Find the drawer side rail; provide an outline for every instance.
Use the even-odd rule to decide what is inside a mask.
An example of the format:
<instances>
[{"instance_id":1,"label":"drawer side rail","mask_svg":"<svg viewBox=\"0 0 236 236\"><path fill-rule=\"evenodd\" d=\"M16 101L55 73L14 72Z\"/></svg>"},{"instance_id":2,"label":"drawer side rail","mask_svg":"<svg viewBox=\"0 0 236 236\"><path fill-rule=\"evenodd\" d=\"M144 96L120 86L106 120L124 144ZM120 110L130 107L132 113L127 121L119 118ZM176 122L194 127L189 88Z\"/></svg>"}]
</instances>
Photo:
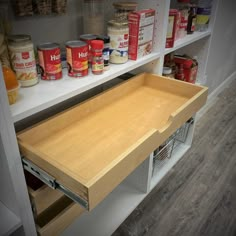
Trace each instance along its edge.
<instances>
[{"instance_id":1,"label":"drawer side rail","mask_svg":"<svg viewBox=\"0 0 236 236\"><path fill-rule=\"evenodd\" d=\"M32 174L43 182L48 186L52 188L52 189L56 189L62 192L68 197L75 202L79 204L88 211L89 207L88 202L79 196L75 194L68 189L64 186L57 182L55 178L51 176L47 173L34 164L30 161L22 157L22 161L23 167L24 169Z\"/></svg>"}]
</instances>

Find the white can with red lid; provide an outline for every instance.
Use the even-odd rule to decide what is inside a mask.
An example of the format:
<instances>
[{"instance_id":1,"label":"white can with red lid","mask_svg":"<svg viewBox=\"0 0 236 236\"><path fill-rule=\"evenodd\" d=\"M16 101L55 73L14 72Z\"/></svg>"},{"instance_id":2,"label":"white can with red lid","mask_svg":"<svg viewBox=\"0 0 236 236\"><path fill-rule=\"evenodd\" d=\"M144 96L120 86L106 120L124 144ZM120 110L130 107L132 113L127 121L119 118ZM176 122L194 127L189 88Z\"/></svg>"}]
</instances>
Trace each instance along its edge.
<instances>
[{"instance_id":1,"label":"white can with red lid","mask_svg":"<svg viewBox=\"0 0 236 236\"><path fill-rule=\"evenodd\" d=\"M11 35L9 36L8 37L8 44L10 55L12 65L18 79L22 87L27 87L32 86L38 83L38 79L36 67L36 63L35 59L33 43L32 43L30 35Z\"/></svg>"}]
</instances>

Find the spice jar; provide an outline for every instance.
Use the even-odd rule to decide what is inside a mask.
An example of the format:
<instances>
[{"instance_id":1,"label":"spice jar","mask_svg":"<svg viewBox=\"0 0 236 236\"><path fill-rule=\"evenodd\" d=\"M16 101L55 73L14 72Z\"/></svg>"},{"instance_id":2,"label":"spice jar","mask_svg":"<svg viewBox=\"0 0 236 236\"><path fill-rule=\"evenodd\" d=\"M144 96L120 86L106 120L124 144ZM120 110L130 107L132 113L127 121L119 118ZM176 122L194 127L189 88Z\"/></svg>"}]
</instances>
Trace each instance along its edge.
<instances>
[{"instance_id":1,"label":"spice jar","mask_svg":"<svg viewBox=\"0 0 236 236\"><path fill-rule=\"evenodd\" d=\"M35 59L33 43L32 43L30 35L11 35L9 36L8 37L8 41L11 61L14 71L15 69L17 79L18 79L22 87L27 87L32 86L38 83L38 79L36 67L36 63Z\"/></svg>"},{"instance_id":2,"label":"spice jar","mask_svg":"<svg viewBox=\"0 0 236 236\"><path fill-rule=\"evenodd\" d=\"M104 70L108 70L109 68L110 51L110 37L108 36L98 36L97 38L98 40L102 40L104 43L103 54L104 66Z\"/></svg>"},{"instance_id":3,"label":"spice jar","mask_svg":"<svg viewBox=\"0 0 236 236\"><path fill-rule=\"evenodd\" d=\"M102 74L104 69L104 65L103 54L104 42L100 40L92 40L91 42L91 46L92 64L92 73L96 75Z\"/></svg>"},{"instance_id":4,"label":"spice jar","mask_svg":"<svg viewBox=\"0 0 236 236\"><path fill-rule=\"evenodd\" d=\"M118 20L122 21L127 20L128 20L128 14L133 11L137 10L137 3L133 2L117 2L113 3L113 5L115 9L115 19Z\"/></svg>"},{"instance_id":5,"label":"spice jar","mask_svg":"<svg viewBox=\"0 0 236 236\"><path fill-rule=\"evenodd\" d=\"M128 22L126 21L121 21L121 22L114 20L110 20L108 23L108 34L110 38L110 62L116 64L120 64L124 63L128 61L128 47L129 35L129 31Z\"/></svg>"}]
</instances>

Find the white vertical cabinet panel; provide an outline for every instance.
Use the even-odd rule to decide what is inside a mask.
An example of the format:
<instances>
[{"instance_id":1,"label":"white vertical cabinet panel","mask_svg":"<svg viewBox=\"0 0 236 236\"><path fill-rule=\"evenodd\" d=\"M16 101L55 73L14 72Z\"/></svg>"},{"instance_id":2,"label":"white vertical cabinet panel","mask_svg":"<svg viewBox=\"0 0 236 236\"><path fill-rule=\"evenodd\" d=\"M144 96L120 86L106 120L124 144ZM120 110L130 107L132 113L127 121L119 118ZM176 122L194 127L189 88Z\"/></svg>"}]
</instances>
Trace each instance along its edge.
<instances>
[{"instance_id":1,"label":"white vertical cabinet panel","mask_svg":"<svg viewBox=\"0 0 236 236\"><path fill-rule=\"evenodd\" d=\"M9 195L13 194L16 196L7 200L5 196L3 203L10 207L12 212L21 219L26 235L32 236L36 235L33 217L27 190L22 167L21 160L15 133L12 119L8 104L6 91L1 70L0 71L0 137L2 145L2 150L0 150L1 158L5 165L7 165L9 170L9 175L7 176L5 171L3 179L5 179L4 184L8 184L12 183L12 188L5 189ZM16 203L11 203L10 200L16 200Z\"/></svg>"}]
</instances>

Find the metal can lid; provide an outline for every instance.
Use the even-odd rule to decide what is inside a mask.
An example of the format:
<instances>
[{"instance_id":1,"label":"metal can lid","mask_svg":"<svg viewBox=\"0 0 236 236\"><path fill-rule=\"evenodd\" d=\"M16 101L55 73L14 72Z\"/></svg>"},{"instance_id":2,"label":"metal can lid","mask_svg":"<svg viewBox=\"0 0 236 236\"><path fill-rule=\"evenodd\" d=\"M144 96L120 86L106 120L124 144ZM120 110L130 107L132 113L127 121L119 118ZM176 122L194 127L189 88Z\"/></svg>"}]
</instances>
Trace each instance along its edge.
<instances>
[{"instance_id":1,"label":"metal can lid","mask_svg":"<svg viewBox=\"0 0 236 236\"><path fill-rule=\"evenodd\" d=\"M72 41L67 41L65 44L66 46L74 48L79 47L85 46L88 44L80 40L70 40Z\"/></svg>"},{"instance_id":2,"label":"metal can lid","mask_svg":"<svg viewBox=\"0 0 236 236\"><path fill-rule=\"evenodd\" d=\"M19 34L17 35L9 35L8 38L9 42L19 43L26 42L31 40L31 36L29 35Z\"/></svg>"},{"instance_id":3,"label":"metal can lid","mask_svg":"<svg viewBox=\"0 0 236 236\"><path fill-rule=\"evenodd\" d=\"M97 37L97 35L91 34L82 34L84 35L80 35L80 39L82 40L86 40L84 41L89 40L95 40Z\"/></svg>"},{"instance_id":4,"label":"metal can lid","mask_svg":"<svg viewBox=\"0 0 236 236\"><path fill-rule=\"evenodd\" d=\"M48 42L46 43L44 43L37 46L37 49L44 50L50 50L54 49L59 48L59 44L58 43Z\"/></svg>"},{"instance_id":5,"label":"metal can lid","mask_svg":"<svg viewBox=\"0 0 236 236\"><path fill-rule=\"evenodd\" d=\"M103 40L103 41L105 44L110 43L110 37L105 35L99 35L99 37L98 35L96 39L99 40Z\"/></svg>"}]
</instances>

